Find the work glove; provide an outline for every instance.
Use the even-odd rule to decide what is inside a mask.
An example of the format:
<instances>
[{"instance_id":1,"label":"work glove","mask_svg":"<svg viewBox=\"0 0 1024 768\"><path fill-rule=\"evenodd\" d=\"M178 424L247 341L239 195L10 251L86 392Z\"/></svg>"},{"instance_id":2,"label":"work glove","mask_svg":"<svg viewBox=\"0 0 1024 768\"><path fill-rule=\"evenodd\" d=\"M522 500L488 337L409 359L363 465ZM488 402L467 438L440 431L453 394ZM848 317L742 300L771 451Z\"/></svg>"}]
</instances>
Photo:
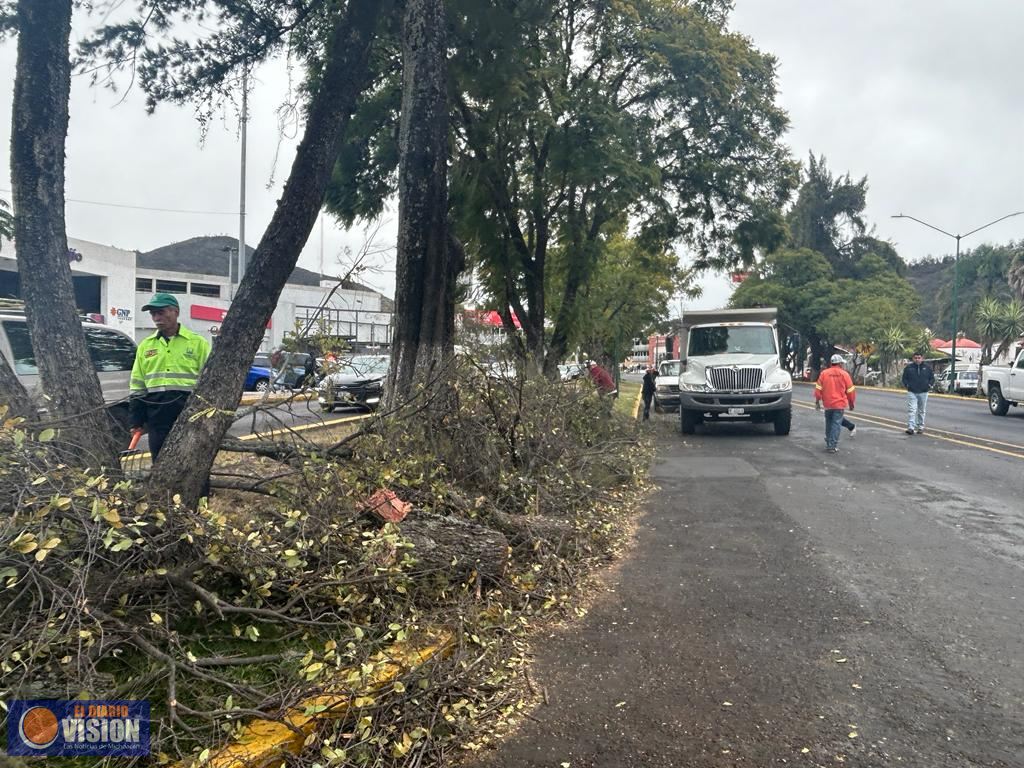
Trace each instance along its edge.
<instances>
[{"instance_id":1,"label":"work glove","mask_svg":"<svg viewBox=\"0 0 1024 768\"><path fill-rule=\"evenodd\" d=\"M852 413L855 409L854 404L851 403L849 406L849 409Z\"/></svg>"},{"instance_id":2,"label":"work glove","mask_svg":"<svg viewBox=\"0 0 1024 768\"><path fill-rule=\"evenodd\" d=\"M816 399L815 404L815 410L821 410L821 401Z\"/></svg>"}]
</instances>

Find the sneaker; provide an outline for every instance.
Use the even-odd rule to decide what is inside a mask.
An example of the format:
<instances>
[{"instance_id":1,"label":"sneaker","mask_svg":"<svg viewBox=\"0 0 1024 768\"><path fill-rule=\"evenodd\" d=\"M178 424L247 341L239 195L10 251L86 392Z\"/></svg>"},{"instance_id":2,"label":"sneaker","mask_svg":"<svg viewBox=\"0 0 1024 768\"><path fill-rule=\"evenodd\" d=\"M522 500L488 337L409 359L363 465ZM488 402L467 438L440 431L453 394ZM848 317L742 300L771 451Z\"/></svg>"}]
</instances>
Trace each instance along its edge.
<instances>
[{"instance_id":1,"label":"sneaker","mask_svg":"<svg viewBox=\"0 0 1024 768\"><path fill-rule=\"evenodd\" d=\"M907 435L911 435L915 434L915 432L912 428L908 428L904 431Z\"/></svg>"},{"instance_id":2,"label":"sneaker","mask_svg":"<svg viewBox=\"0 0 1024 768\"><path fill-rule=\"evenodd\" d=\"M857 428L855 424L850 430L849 432L849 436L851 439L854 438L857 430Z\"/></svg>"},{"instance_id":3,"label":"sneaker","mask_svg":"<svg viewBox=\"0 0 1024 768\"><path fill-rule=\"evenodd\" d=\"M923 428L919 428L915 430L915 434L919 434L919 435L924 433L924 429Z\"/></svg>"},{"instance_id":4,"label":"sneaker","mask_svg":"<svg viewBox=\"0 0 1024 768\"><path fill-rule=\"evenodd\" d=\"M838 449L835 447L828 447L827 449L826 447L826 452L831 453L837 453Z\"/></svg>"}]
</instances>

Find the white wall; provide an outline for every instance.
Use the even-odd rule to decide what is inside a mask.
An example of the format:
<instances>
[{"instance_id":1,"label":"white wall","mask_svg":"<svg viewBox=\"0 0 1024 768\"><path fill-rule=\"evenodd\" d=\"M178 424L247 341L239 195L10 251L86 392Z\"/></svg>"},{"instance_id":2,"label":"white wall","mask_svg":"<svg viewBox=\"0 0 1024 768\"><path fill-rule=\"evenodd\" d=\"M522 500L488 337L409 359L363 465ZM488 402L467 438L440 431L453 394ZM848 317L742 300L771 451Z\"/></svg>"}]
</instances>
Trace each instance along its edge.
<instances>
[{"instance_id":1,"label":"white wall","mask_svg":"<svg viewBox=\"0 0 1024 768\"><path fill-rule=\"evenodd\" d=\"M97 275L104 278L101 282L101 305L104 309L104 319L106 324L134 336L136 311L134 302L135 280L135 252L73 238L68 238L69 247L82 254L82 261L71 262L72 274L84 274Z\"/></svg>"},{"instance_id":2,"label":"white wall","mask_svg":"<svg viewBox=\"0 0 1024 768\"><path fill-rule=\"evenodd\" d=\"M226 277L191 273L173 273L141 270L137 277L188 282L190 290L192 282L221 285L221 298L184 293L174 293L180 305L180 319L187 327L211 340L220 326L222 317L211 320L193 318L192 314L194 306L220 308L225 314L230 306L228 298L229 287ZM334 285L324 283L325 287L288 284L284 287L260 347L261 351L268 351L281 344L285 334L296 330L296 307L318 307ZM330 306L342 312L345 317L358 314L358 336L360 341L371 341L370 323L375 322L385 325L394 322L390 314L381 314L345 309L351 306L360 310L364 307L380 310L382 296L376 293L338 289L332 296ZM155 328L148 314L140 309L151 299L152 292L135 293L136 324L133 332L138 340L153 333ZM387 343L381 327L377 327L372 338L379 343Z\"/></svg>"},{"instance_id":3,"label":"white wall","mask_svg":"<svg viewBox=\"0 0 1024 768\"><path fill-rule=\"evenodd\" d=\"M69 248L81 254L82 260L69 262L74 276L94 276L100 278L100 305L104 323L134 336L136 309L134 300L135 282L135 252L72 238L68 238ZM15 244L5 242L0 261L0 269L17 272Z\"/></svg>"}]
</instances>

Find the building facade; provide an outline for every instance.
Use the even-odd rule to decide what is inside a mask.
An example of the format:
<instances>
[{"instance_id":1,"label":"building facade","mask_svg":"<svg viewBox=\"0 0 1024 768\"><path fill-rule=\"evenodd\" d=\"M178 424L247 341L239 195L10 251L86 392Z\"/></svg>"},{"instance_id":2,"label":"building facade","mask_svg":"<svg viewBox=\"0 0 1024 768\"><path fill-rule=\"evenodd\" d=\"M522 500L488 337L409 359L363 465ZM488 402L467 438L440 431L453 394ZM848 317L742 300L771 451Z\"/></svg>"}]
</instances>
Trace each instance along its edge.
<instances>
[{"instance_id":1,"label":"building facade","mask_svg":"<svg viewBox=\"0 0 1024 768\"><path fill-rule=\"evenodd\" d=\"M173 244L146 254L69 238L69 252L77 307L83 314L125 332L139 340L153 333L156 327L142 308L156 291L174 294L180 305L182 322L212 341L218 336L221 324L231 304L235 283L230 271L238 243L227 237L202 237ZM372 289L349 280L322 279L316 274L297 267L284 287L259 350L266 352L282 344L285 334L308 328L316 316L315 333L331 336L357 349L386 349L390 345L393 328L393 301ZM0 297L20 298L20 284L13 248L0 251Z\"/></svg>"}]
</instances>

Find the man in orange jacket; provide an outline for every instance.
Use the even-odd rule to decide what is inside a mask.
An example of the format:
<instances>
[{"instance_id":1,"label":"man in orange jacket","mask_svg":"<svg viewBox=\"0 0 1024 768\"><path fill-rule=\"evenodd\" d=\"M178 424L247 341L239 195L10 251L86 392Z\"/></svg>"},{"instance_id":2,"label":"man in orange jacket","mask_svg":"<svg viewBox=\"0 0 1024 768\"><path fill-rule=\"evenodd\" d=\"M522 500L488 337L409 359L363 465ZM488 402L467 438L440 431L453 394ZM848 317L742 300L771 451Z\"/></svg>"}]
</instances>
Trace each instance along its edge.
<instances>
[{"instance_id":1,"label":"man in orange jacket","mask_svg":"<svg viewBox=\"0 0 1024 768\"><path fill-rule=\"evenodd\" d=\"M815 386L816 409L820 409L823 402L825 410L825 439L827 452L833 453L837 452L845 409L854 410L856 392L851 378L843 367L844 359L840 354L834 354L831 358L829 368L821 372Z\"/></svg>"}]
</instances>

